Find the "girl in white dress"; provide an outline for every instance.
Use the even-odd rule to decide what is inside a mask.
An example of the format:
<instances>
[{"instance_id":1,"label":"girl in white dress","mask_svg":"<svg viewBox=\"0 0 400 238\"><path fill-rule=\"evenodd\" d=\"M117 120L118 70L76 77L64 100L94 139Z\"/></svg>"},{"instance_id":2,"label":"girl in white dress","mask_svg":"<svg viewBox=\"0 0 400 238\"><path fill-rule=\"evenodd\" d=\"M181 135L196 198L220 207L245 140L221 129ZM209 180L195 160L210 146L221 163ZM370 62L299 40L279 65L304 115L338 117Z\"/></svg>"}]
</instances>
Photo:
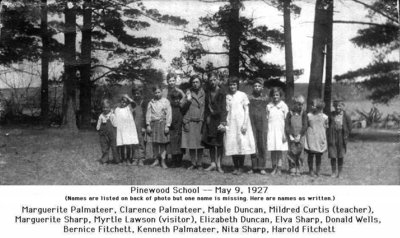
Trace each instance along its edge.
<instances>
[{"instance_id":1,"label":"girl in white dress","mask_svg":"<svg viewBox=\"0 0 400 238\"><path fill-rule=\"evenodd\" d=\"M233 174L240 175L243 171L245 155L255 154L255 145L253 133L249 117L249 111L248 109L249 101L247 96L244 92L238 91L239 82L237 78L233 78L228 81L229 92L226 96L226 106L227 110L226 121L220 128L225 131L224 140L225 156L232 156L233 161L235 168Z\"/></svg>"},{"instance_id":2,"label":"girl in white dress","mask_svg":"<svg viewBox=\"0 0 400 238\"><path fill-rule=\"evenodd\" d=\"M139 143L137 133L136 127L133 116L133 109L131 105L135 102L126 94L122 96L120 106L115 109L115 124L117 129L116 140L117 147L119 151L121 160L123 162L128 162L133 163L133 145L134 145Z\"/></svg>"},{"instance_id":3,"label":"girl in white dress","mask_svg":"<svg viewBox=\"0 0 400 238\"><path fill-rule=\"evenodd\" d=\"M281 173L283 151L288 151L288 146L287 139L285 133L285 119L289 110L287 105L282 101L283 91L279 88L273 88L270 92L270 97L273 100L267 106L268 129L267 140L267 147L268 151L271 151L272 169L273 167L272 175L278 174L279 176Z\"/></svg>"}]
</instances>

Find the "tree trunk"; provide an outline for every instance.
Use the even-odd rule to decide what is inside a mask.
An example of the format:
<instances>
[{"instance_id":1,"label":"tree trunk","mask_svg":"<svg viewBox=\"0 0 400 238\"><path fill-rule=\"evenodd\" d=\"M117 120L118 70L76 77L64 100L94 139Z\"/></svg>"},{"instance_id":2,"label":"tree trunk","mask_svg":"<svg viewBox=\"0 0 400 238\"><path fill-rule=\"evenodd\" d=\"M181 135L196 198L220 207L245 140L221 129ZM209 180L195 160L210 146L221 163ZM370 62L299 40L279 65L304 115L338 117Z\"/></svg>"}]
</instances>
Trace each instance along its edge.
<instances>
[{"instance_id":1,"label":"tree trunk","mask_svg":"<svg viewBox=\"0 0 400 238\"><path fill-rule=\"evenodd\" d=\"M330 116L331 112L331 108L332 86L332 73L333 51L333 16L334 4L334 0L328 0L328 7L327 12L328 16L327 19L328 21L326 39L326 60L325 83L324 98L325 106L324 113L329 116Z\"/></svg>"},{"instance_id":2,"label":"tree trunk","mask_svg":"<svg viewBox=\"0 0 400 238\"><path fill-rule=\"evenodd\" d=\"M91 23L92 17L91 0L85 0L83 12L83 27L82 32L81 55L82 55L81 62L80 73L81 71L80 88L80 109L81 114L80 128L90 128L91 124L91 91L92 87L91 80L91 52L92 22Z\"/></svg>"},{"instance_id":3,"label":"tree trunk","mask_svg":"<svg viewBox=\"0 0 400 238\"><path fill-rule=\"evenodd\" d=\"M48 75L49 65L49 61L50 51L49 46L48 23L48 19L47 12L48 14L47 5L47 0L41 0L41 26L40 24L41 30L42 47L41 64L41 105L40 103L41 109L41 118L44 125L48 125L49 119L49 98L48 81L49 73Z\"/></svg>"},{"instance_id":4,"label":"tree trunk","mask_svg":"<svg viewBox=\"0 0 400 238\"><path fill-rule=\"evenodd\" d=\"M324 0L316 0L315 14L314 27L313 37L312 54L309 85L308 88L307 107L309 111L311 106L313 99L318 98L322 98L322 83L324 64L324 55L326 31L326 20L327 16L325 8Z\"/></svg>"},{"instance_id":5,"label":"tree trunk","mask_svg":"<svg viewBox=\"0 0 400 238\"><path fill-rule=\"evenodd\" d=\"M77 132L76 115L76 51L76 14L75 7L69 8L66 5L64 15L65 13L65 21L64 38L65 42L64 49L64 84L63 107L63 128L64 128L71 132Z\"/></svg>"},{"instance_id":6,"label":"tree trunk","mask_svg":"<svg viewBox=\"0 0 400 238\"><path fill-rule=\"evenodd\" d=\"M284 0L283 6L284 26L284 31L285 53L286 75L286 100L289 105L291 105L293 96L294 96L294 85L293 62L292 44L291 27L291 19L290 8L291 0Z\"/></svg>"},{"instance_id":7,"label":"tree trunk","mask_svg":"<svg viewBox=\"0 0 400 238\"><path fill-rule=\"evenodd\" d=\"M240 0L229 0L231 8L230 12L229 23L228 35L229 45L229 76L231 77L235 77L233 76L239 77L239 72L240 50L240 38L242 33L241 30L239 19L239 12L241 4Z\"/></svg>"}]
</instances>

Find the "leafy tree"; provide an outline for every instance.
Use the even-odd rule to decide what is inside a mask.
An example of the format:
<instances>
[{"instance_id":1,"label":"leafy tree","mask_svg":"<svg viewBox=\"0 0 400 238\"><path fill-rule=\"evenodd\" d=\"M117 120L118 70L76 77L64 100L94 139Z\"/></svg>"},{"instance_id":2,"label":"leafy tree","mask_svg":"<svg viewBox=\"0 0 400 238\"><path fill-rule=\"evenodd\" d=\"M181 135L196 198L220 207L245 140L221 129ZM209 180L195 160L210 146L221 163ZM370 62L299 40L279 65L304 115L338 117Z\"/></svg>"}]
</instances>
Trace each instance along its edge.
<instances>
[{"instance_id":1,"label":"leafy tree","mask_svg":"<svg viewBox=\"0 0 400 238\"><path fill-rule=\"evenodd\" d=\"M271 45L276 45L280 47L284 45L283 33L279 30L275 29L270 29L266 26L255 26L253 20L240 15L240 10L243 6L242 1L236 0L229 0L226 5L220 7L218 12L201 17L199 26L191 31L181 39L185 42L185 49L181 52L181 56L173 59L171 66L175 68L179 69L188 74L195 73L206 73L221 69L229 69L229 76L240 76L244 78L257 77L269 78L283 75L283 70L282 66L266 62L263 57L272 50ZM204 41L213 37L219 37L223 41L222 48L225 50L218 52L208 51L203 45ZM218 55L228 58L230 64L216 67L210 62L204 63L206 56L213 56Z\"/></svg>"},{"instance_id":2,"label":"leafy tree","mask_svg":"<svg viewBox=\"0 0 400 238\"><path fill-rule=\"evenodd\" d=\"M49 107L48 100L48 68L49 62L60 57L59 53L62 45L51 36L56 35L56 31L47 27L47 0L25 0L21 1L8 2L12 4L3 5L2 14L2 31L0 45L0 64L4 66L8 67L15 63L21 63L25 61L35 62L40 60L42 65L41 82L41 116L43 122L47 124Z\"/></svg>"},{"instance_id":3,"label":"leafy tree","mask_svg":"<svg viewBox=\"0 0 400 238\"><path fill-rule=\"evenodd\" d=\"M81 50L76 63L76 67L80 73L79 81L80 111L80 127L90 127L91 111L92 104L91 101L91 91L95 83L105 78L110 83L116 83L122 81L132 81L136 79L143 80L148 71L152 71L151 61L156 58L160 57L158 46L162 45L159 39L149 36L137 37L134 32L148 28L151 22L159 22L167 24L180 25L186 25L187 21L178 17L160 14L158 10L154 9L148 9L143 5L142 1L134 0L111 1L103 0L89 0L79 1L75 1L77 8L77 17L81 17L84 20L82 26L78 26L82 33ZM67 1L64 0L58 0L52 7L53 13L59 13L62 9L58 7ZM55 27L63 29L63 23L59 21L54 21L50 23Z\"/></svg>"},{"instance_id":4,"label":"leafy tree","mask_svg":"<svg viewBox=\"0 0 400 238\"><path fill-rule=\"evenodd\" d=\"M351 40L356 46L364 48L374 50L376 54L375 60L367 66L344 74L335 76L335 80L340 81L346 81L354 82L358 79L364 79L360 84L372 91L368 98L377 103L388 103L392 99L399 95L399 60L390 60L387 56L393 53L397 54L400 47L400 43L398 39L399 29L398 1L394 0L376 0L370 5L357 0L352 0L360 4L370 10L367 16L371 21L371 23L364 23L370 25L366 28L358 30L358 35ZM375 23L374 21L377 16L385 18L385 23Z\"/></svg>"}]
</instances>

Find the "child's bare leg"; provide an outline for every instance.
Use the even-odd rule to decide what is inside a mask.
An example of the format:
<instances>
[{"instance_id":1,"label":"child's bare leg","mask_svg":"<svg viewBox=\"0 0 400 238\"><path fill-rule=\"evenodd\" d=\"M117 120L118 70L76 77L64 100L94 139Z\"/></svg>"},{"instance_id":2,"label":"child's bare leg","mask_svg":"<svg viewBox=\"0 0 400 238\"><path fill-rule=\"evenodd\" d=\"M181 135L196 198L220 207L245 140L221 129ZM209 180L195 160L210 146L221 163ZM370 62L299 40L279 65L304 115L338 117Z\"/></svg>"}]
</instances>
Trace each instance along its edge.
<instances>
[{"instance_id":1,"label":"child's bare leg","mask_svg":"<svg viewBox=\"0 0 400 238\"><path fill-rule=\"evenodd\" d=\"M166 145L164 144L159 144L161 159L161 167L165 169L168 168L166 164Z\"/></svg>"},{"instance_id":2,"label":"child's bare leg","mask_svg":"<svg viewBox=\"0 0 400 238\"><path fill-rule=\"evenodd\" d=\"M155 159L155 160L151 166L153 167L159 165L159 145L158 143L154 143L153 141L152 146L153 152L153 156Z\"/></svg>"},{"instance_id":3,"label":"child's bare leg","mask_svg":"<svg viewBox=\"0 0 400 238\"><path fill-rule=\"evenodd\" d=\"M277 151L276 154L277 158L276 156L277 164L277 175L280 175L281 174L282 164L283 151Z\"/></svg>"},{"instance_id":4,"label":"child's bare leg","mask_svg":"<svg viewBox=\"0 0 400 238\"><path fill-rule=\"evenodd\" d=\"M222 163L223 151L223 147L217 147L217 154L216 161L217 171L221 173L225 173L224 172L222 169Z\"/></svg>"},{"instance_id":5,"label":"child's bare leg","mask_svg":"<svg viewBox=\"0 0 400 238\"><path fill-rule=\"evenodd\" d=\"M207 169L206 167L205 171L212 171L216 169L216 165L217 151L215 146L214 146L210 148L209 151L210 156L211 160L211 164Z\"/></svg>"},{"instance_id":6,"label":"child's bare leg","mask_svg":"<svg viewBox=\"0 0 400 238\"><path fill-rule=\"evenodd\" d=\"M191 160L192 165L188 168L189 170L196 169L197 169L197 163L196 150L194 149L189 149L189 153Z\"/></svg>"}]
</instances>

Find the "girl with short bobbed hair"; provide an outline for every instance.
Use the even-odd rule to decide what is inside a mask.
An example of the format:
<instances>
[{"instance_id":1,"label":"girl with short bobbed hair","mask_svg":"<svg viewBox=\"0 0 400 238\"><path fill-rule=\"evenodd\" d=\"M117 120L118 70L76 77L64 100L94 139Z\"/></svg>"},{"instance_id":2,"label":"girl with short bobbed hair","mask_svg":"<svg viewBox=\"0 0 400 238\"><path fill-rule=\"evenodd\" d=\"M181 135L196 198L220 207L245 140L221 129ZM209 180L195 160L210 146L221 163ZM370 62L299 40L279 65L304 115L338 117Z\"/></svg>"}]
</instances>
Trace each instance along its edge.
<instances>
[{"instance_id":1,"label":"girl with short bobbed hair","mask_svg":"<svg viewBox=\"0 0 400 238\"><path fill-rule=\"evenodd\" d=\"M272 166L273 170L271 174L273 175L277 174L280 175L281 173L283 153L284 151L288 151L288 146L287 139L285 131L285 120L287 115L289 111L288 107L283 100L284 96L282 89L277 87L275 87L270 90L270 97L272 101L267 105L268 130L267 139L267 147L268 151L271 151L271 156Z\"/></svg>"}]
</instances>

